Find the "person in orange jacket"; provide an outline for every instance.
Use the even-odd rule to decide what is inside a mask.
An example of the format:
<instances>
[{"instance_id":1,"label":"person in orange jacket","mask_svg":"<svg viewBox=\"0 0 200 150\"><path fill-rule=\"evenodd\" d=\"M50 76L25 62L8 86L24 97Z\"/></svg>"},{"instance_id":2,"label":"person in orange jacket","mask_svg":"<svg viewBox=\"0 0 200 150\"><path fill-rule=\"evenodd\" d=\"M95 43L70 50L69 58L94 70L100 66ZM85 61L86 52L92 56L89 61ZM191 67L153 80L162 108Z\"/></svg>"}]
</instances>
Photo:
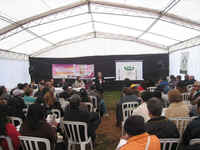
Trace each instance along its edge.
<instances>
[{"instance_id":1,"label":"person in orange jacket","mask_svg":"<svg viewBox=\"0 0 200 150\"><path fill-rule=\"evenodd\" d=\"M122 137L121 139L127 142L123 142L124 145L120 147L120 146L116 149L121 150L160 150L161 148L160 144L160 140L154 135L149 135L145 130L145 126L144 119L143 117L138 115L134 115L134 116L129 117L126 121L124 125L125 133L126 131L126 136Z\"/></svg>"}]
</instances>

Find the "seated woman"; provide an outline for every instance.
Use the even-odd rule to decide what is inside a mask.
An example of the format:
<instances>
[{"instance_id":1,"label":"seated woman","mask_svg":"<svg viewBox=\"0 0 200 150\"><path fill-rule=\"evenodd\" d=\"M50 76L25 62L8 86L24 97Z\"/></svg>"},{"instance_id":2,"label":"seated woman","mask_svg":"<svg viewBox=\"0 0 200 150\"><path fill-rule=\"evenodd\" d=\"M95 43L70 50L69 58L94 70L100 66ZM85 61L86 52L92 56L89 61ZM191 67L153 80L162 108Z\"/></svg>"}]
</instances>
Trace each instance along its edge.
<instances>
[{"instance_id":1,"label":"seated woman","mask_svg":"<svg viewBox=\"0 0 200 150\"><path fill-rule=\"evenodd\" d=\"M25 94L24 98L23 96L25 104L32 103L33 103L37 100L32 96L33 94L33 89L32 88L28 88L26 89L24 94Z\"/></svg>"},{"instance_id":2,"label":"seated woman","mask_svg":"<svg viewBox=\"0 0 200 150\"><path fill-rule=\"evenodd\" d=\"M168 96L170 104L168 108L165 111L165 116L168 118L185 117L189 117L189 109L187 105L183 103L181 92L180 94L179 90L172 90L168 92Z\"/></svg>"},{"instance_id":3,"label":"seated woman","mask_svg":"<svg viewBox=\"0 0 200 150\"><path fill-rule=\"evenodd\" d=\"M78 76L73 86L75 88L85 88L85 83L81 80L80 76Z\"/></svg>"},{"instance_id":4,"label":"seated woman","mask_svg":"<svg viewBox=\"0 0 200 150\"><path fill-rule=\"evenodd\" d=\"M3 104L0 104L0 136L9 136L12 142L14 149L14 150L18 150L20 146L20 142L19 141L18 136L20 136L19 132L17 132L16 128L10 123L8 121L7 116L7 112L8 110L7 105ZM0 145L3 149L4 150L9 150L8 145L5 140L0 140Z\"/></svg>"},{"instance_id":5,"label":"seated woman","mask_svg":"<svg viewBox=\"0 0 200 150\"><path fill-rule=\"evenodd\" d=\"M26 136L36 137L45 138L49 140L51 144L51 148L53 149L55 145L56 141L56 123L52 126L46 122L45 117L46 111L45 113L45 108L39 104L33 104L29 107L28 111L27 118L23 123L20 129L20 131L21 135ZM40 148L43 149L45 148Z\"/></svg>"},{"instance_id":6,"label":"seated woman","mask_svg":"<svg viewBox=\"0 0 200 150\"><path fill-rule=\"evenodd\" d=\"M87 91L85 89L81 89L80 92L80 96L82 100L82 102L91 102L88 95Z\"/></svg>"}]
</instances>

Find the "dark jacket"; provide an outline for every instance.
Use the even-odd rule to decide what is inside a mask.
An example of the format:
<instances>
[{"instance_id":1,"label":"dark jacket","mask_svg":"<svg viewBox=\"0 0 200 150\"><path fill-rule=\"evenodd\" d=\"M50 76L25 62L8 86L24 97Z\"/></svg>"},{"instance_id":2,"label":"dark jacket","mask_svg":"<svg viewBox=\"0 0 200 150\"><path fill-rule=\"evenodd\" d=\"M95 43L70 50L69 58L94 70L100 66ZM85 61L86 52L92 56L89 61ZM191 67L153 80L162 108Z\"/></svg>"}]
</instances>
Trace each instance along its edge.
<instances>
[{"instance_id":1,"label":"dark jacket","mask_svg":"<svg viewBox=\"0 0 200 150\"><path fill-rule=\"evenodd\" d=\"M64 98L66 100L72 96L71 93L70 95L68 91L64 91L60 93L59 96L60 98Z\"/></svg>"},{"instance_id":2,"label":"dark jacket","mask_svg":"<svg viewBox=\"0 0 200 150\"><path fill-rule=\"evenodd\" d=\"M94 80L97 91L101 92L102 94L104 91L105 82L104 78L102 78L102 82L100 82L100 81L97 76L95 80Z\"/></svg>"},{"instance_id":3,"label":"dark jacket","mask_svg":"<svg viewBox=\"0 0 200 150\"><path fill-rule=\"evenodd\" d=\"M150 119L146 124L145 127L146 125L146 131L150 134L156 135L159 138L177 138L179 137L179 133L177 128L175 124L171 121L169 120L165 117L161 116L162 117Z\"/></svg>"},{"instance_id":4,"label":"dark jacket","mask_svg":"<svg viewBox=\"0 0 200 150\"><path fill-rule=\"evenodd\" d=\"M185 131L182 138L183 139L182 141L184 145L189 145L190 140L196 138L200 138L200 117L196 118L190 122L185 130Z\"/></svg>"},{"instance_id":5,"label":"dark jacket","mask_svg":"<svg viewBox=\"0 0 200 150\"><path fill-rule=\"evenodd\" d=\"M35 137L44 138L49 140L51 144L51 146L52 150L56 142L56 129L51 127L45 120L43 121L41 121L41 125L40 128L34 130L30 128L27 121L24 121L24 122L21 127L20 130L21 135L24 136L30 136ZM42 147L41 149L45 149L46 148ZM42 146L44 145L40 145Z\"/></svg>"},{"instance_id":6,"label":"dark jacket","mask_svg":"<svg viewBox=\"0 0 200 150\"><path fill-rule=\"evenodd\" d=\"M25 119L25 115L24 114L23 109L27 107L26 106L24 102L23 98L22 98L18 96L14 96L9 100L8 101L8 106L9 112L8 110L9 114L7 115L11 116L18 117L24 120Z\"/></svg>"},{"instance_id":7,"label":"dark jacket","mask_svg":"<svg viewBox=\"0 0 200 150\"><path fill-rule=\"evenodd\" d=\"M88 135L92 137L93 141L95 138L95 134L96 136L95 132L98 127L100 123L100 121L97 113L93 113L85 111L77 110L65 110L64 115L64 121L74 121L83 122L87 123L88 127ZM82 136L80 137L83 137L83 134L81 134Z\"/></svg>"}]
</instances>

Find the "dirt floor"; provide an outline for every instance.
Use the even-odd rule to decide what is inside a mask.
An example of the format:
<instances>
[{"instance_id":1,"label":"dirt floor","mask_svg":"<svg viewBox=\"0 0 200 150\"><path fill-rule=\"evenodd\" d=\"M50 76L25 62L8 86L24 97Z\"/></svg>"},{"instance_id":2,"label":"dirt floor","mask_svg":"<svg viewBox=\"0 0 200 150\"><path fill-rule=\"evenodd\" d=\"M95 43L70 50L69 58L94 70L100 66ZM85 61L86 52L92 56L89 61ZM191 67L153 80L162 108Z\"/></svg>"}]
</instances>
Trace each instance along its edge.
<instances>
[{"instance_id":1,"label":"dirt floor","mask_svg":"<svg viewBox=\"0 0 200 150\"><path fill-rule=\"evenodd\" d=\"M102 121L96 133L97 133L97 138L96 140L97 144L95 150L115 150L117 144L118 144L120 137L121 133L121 129L117 127L116 126L116 121L115 112L116 104L118 101L120 96L120 92L119 91L116 91L112 92L105 92L105 93L104 97L105 101L108 111L109 115L108 117L104 117L103 116Z\"/></svg>"}]
</instances>

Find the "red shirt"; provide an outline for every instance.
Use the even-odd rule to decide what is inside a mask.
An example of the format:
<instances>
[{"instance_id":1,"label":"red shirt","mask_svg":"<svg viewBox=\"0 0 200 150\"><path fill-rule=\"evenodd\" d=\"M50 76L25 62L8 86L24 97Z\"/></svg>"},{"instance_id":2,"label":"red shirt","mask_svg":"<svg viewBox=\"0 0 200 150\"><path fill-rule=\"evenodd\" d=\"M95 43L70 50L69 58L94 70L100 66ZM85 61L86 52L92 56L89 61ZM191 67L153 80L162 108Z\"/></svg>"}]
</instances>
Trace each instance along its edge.
<instances>
[{"instance_id":1,"label":"red shirt","mask_svg":"<svg viewBox=\"0 0 200 150\"><path fill-rule=\"evenodd\" d=\"M18 150L20 145L19 139L18 136L20 136L20 133L16 130L15 125L14 127L11 123L7 123L6 125L6 129L7 135L8 136L11 138L14 149L14 150ZM3 150L9 150L8 147L8 143L7 145L6 141L3 141L1 144L3 148Z\"/></svg>"}]
</instances>

